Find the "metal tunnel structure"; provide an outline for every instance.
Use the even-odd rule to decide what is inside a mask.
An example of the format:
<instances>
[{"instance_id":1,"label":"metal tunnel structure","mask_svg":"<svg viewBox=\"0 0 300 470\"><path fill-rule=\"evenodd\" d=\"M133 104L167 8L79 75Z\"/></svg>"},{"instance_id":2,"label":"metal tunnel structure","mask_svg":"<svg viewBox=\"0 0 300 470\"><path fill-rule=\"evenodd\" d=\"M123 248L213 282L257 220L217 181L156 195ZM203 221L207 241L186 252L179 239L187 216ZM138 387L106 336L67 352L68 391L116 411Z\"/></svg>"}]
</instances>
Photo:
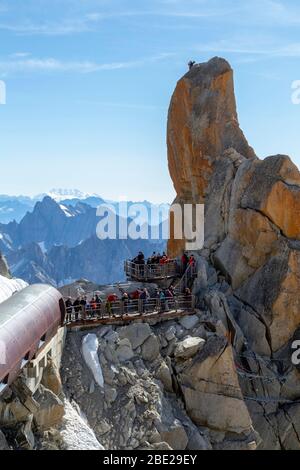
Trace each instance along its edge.
<instances>
[{"instance_id":1,"label":"metal tunnel structure","mask_svg":"<svg viewBox=\"0 0 300 470\"><path fill-rule=\"evenodd\" d=\"M61 294L54 288L47 285L38 284L29 286L15 294L7 300L0 304L0 394L4 391L7 386L11 385L22 370L51 340L56 334L59 328L64 325L65 315L65 305Z\"/></svg>"}]
</instances>

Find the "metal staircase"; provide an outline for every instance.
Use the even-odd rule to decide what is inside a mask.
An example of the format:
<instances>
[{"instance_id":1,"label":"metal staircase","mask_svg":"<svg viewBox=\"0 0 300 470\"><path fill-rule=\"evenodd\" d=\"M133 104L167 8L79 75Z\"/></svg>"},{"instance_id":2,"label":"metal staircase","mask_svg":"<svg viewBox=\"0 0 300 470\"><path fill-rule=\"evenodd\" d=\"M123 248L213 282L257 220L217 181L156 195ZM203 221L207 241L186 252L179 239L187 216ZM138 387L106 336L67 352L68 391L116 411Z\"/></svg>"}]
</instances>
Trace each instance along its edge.
<instances>
[{"instance_id":1,"label":"metal staircase","mask_svg":"<svg viewBox=\"0 0 300 470\"><path fill-rule=\"evenodd\" d=\"M174 286L174 287L176 294L180 295L180 294L184 293L185 289L187 288L191 288L192 284L194 280L197 276L197 266L189 265L180 280Z\"/></svg>"}]
</instances>

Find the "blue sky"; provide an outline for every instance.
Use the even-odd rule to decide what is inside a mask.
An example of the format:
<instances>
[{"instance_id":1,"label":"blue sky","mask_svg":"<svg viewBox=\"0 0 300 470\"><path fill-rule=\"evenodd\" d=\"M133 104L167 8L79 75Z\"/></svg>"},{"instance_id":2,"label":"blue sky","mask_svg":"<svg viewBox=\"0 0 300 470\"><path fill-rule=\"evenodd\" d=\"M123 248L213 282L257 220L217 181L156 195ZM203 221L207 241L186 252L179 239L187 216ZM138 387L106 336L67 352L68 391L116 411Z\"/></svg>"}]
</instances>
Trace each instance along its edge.
<instances>
[{"instance_id":1,"label":"blue sky","mask_svg":"<svg viewBox=\"0 0 300 470\"><path fill-rule=\"evenodd\" d=\"M174 196L173 186L168 174L165 131L168 105L177 80L185 73L189 58L201 62L217 55L227 58L235 69L235 83L240 123L249 141L260 157L281 153L289 154L300 167L300 140L299 136L300 106L291 104L292 82L300 79L300 4L297 0L53 0L0 0L0 79L7 83L7 105L0 108L1 164L1 193L16 194L34 194L44 192L53 187L77 188L84 191L98 193L107 198L116 199L125 197L136 200L147 199L156 202L171 202Z\"/></svg>"}]
</instances>

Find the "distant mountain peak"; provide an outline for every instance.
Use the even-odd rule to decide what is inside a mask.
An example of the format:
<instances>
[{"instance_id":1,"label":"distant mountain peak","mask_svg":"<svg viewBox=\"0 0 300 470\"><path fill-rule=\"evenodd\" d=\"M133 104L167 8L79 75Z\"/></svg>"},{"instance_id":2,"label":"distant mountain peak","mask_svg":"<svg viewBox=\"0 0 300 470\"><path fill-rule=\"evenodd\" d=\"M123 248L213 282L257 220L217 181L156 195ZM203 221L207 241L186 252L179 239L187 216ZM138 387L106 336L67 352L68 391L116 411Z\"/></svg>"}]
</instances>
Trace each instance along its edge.
<instances>
[{"instance_id":1,"label":"distant mountain peak","mask_svg":"<svg viewBox=\"0 0 300 470\"><path fill-rule=\"evenodd\" d=\"M50 197L56 201L60 201L70 199L83 199L83 200L89 197L99 197L98 195L94 193L92 194L83 192L77 189L54 188L53 188L46 194Z\"/></svg>"}]
</instances>

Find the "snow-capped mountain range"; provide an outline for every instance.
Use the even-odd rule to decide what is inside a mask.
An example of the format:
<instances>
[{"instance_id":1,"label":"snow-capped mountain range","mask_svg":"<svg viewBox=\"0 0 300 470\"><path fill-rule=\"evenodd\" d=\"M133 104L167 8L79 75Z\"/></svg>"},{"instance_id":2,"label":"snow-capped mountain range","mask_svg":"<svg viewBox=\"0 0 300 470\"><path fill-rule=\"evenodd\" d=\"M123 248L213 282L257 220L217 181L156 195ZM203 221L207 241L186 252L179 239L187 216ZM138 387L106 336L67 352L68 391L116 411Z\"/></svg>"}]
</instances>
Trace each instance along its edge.
<instances>
[{"instance_id":1,"label":"snow-capped mountain range","mask_svg":"<svg viewBox=\"0 0 300 470\"><path fill-rule=\"evenodd\" d=\"M56 195L56 200L48 195L41 200L37 199L32 207L32 200L21 197L8 200L0 197L0 207L12 207L12 212L27 207L25 215L21 217L19 222L15 220L4 223L0 222L0 250L5 256L13 276L23 279L30 283L40 282L61 285L73 280L84 278L102 284L110 283L124 280L123 263L125 259L134 257L141 249L147 257L154 251L162 252L165 248L165 241L161 239L156 241L146 240L99 240L96 235L96 227L100 220L95 209L103 202L102 198L96 195L87 195L79 192L51 191L52 196ZM133 220L128 217L127 224Z\"/></svg>"},{"instance_id":2,"label":"snow-capped mountain range","mask_svg":"<svg viewBox=\"0 0 300 470\"><path fill-rule=\"evenodd\" d=\"M37 202L42 201L47 195L53 200L63 205L74 206L79 202L82 202L96 209L101 204L106 203L113 204L118 214L118 202L102 198L101 196L95 193L86 193L76 189L54 188L47 192L39 194L33 197L20 195L18 196L4 195L0 195L0 223L6 224L13 221L20 222L27 212L32 212ZM149 209L153 204L148 201L138 201L138 203L142 203ZM130 204L135 204L137 201L126 201ZM154 206L158 206L155 203Z\"/></svg>"},{"instance_id":3,"label":"snow-capped mountain range","mask_svg":"<svg viewBox=\"0 0 300 470\"><path fill-rule=\"evenodd\" d=\"M101 198L98 194L94 193L86 193L76 189L75 189L53 188L55 189L52 189L47 193L36 196L39 200L45 198L43 197L48 196L58 202L75 199L84 200L90 198Z\"/></svg>"}]
</instances>

